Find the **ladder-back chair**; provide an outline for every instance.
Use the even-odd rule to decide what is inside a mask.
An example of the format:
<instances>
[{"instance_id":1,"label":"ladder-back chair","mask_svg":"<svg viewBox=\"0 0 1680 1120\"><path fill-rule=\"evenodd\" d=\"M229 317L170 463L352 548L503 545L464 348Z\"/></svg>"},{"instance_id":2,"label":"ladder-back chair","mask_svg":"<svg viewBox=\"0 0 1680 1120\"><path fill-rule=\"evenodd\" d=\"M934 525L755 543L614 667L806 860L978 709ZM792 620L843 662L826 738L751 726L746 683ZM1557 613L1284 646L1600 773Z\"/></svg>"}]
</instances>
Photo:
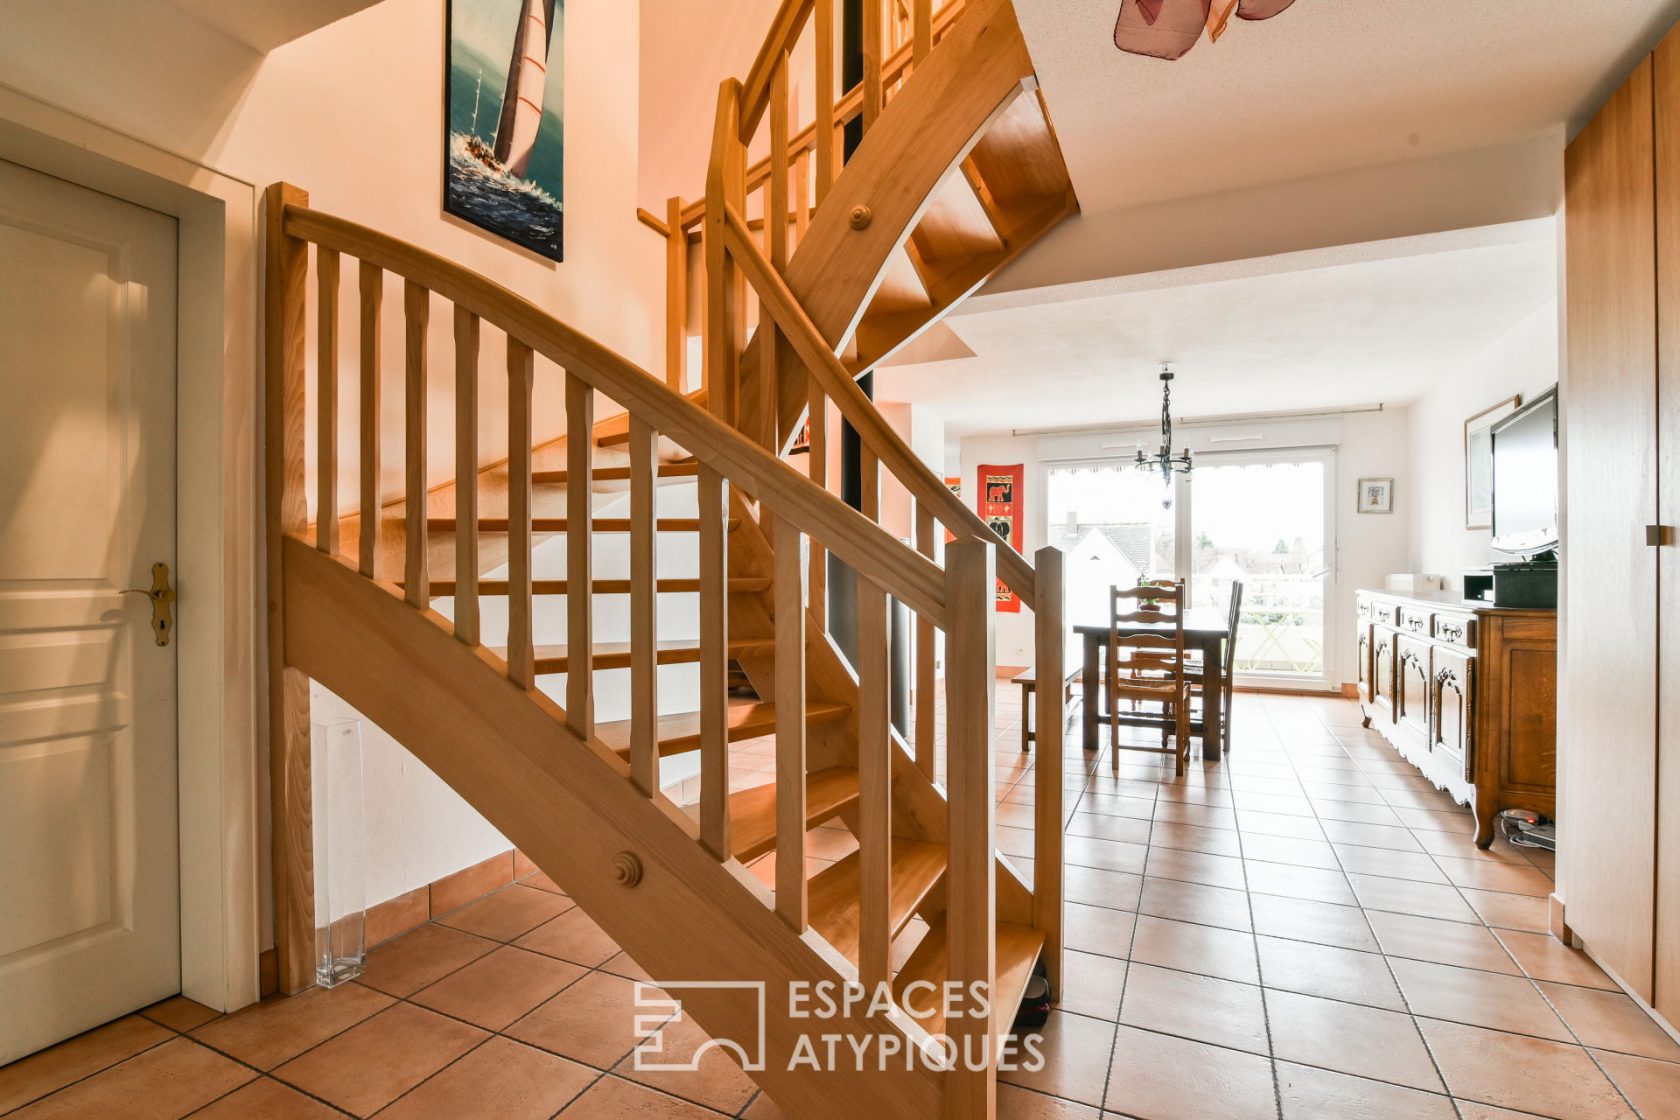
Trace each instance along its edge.
<instances>
[{"instance_id":1,"label":"ladder-back chair","mask_svg":"<svg viewBox=\"0 0 1680 1120\"><path fill-rule=\"evenodd\" d=\"M1185 591L1183 583L1110 589L1110 627L1107 689L1113 767L1118 770L1120 749L1174 755L1179 776L1185 774L1189 748L1191 682L1186 671L1183 617ZM1158 717L1163 742L1160 748L1120 743L1120 702L1144 705L1146 715Z\"/></svg>"}]
</instances>

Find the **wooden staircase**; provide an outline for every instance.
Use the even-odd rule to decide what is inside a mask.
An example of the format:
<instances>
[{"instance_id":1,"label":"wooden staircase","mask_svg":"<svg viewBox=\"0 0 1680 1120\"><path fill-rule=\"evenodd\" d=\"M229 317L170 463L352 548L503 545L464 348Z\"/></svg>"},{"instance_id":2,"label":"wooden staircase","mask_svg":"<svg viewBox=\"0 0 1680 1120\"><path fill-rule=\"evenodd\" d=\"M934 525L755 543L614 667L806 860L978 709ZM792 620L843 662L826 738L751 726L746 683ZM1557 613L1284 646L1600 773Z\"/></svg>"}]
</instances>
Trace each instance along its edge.
<instances>
[{"instance_id":1,"label":"wooden staircase","mask_svg":"<svg viewBox=\"0 0 1680 1120\"><path fill-rule=\"evenodd\" d=\"M785 0L749 75L723 82L705 200L666 209L670 299L666 378L657 379L510 292L436 255L311 208L301 190L278 184L266 194L270 657L277 939L287 991L313 979L308 677L319 681L398 739L538 863L715 1038L742 1044L759 1035L761 1013L742 986L763 985L762 1052L748 1070L791 1116L992 1118L1001 1044L1032 970L1061 971L1061 787L1059 751L1037 756L1035 859L1028 879L994 849L992 605L999 580L1034 610L1039 671L1058 674L1062 654L1060 553L1046 548L1031 562L1005 548L885 422L854 380L929 326L1076 205L1009 0L867 0L864 83L842 94L825 67L817 73L817 126L794 127L788 60L807 33L819 60L834 58L834 0ZM355 258L362 412L356 513L310 517L343 508L337 489L342 258ZM404 492L379 492L380 298L387 276L402 278ZM425 444L430 314L441 307L453 318L455 423L452 477L432 487ZM508 381L508 460L486 465L478 453L480 352L500 353ZM889 601L914 617L914 714L907 737L889 724ZM862 435L864 509L841 504L821 468L832 408ZM829 638L825 588L829 553L859 574L856 665ZM799 1048L812 1034L864 1038L899 1060L813 1071ZM822 982L884 993L817 1023L796 1016L787 994ZM833 820L856 836L856 852L811 875L805 832ZM903 487L915 501L913 548L878 525L882 485ZM743 785L730 745L773 738L775 780ZM661 705L661 666L698 666L698 704ZM691 292L706 292L700 385L684 367ZM628 718L596 718L603 673L629 673ZM536 378L564 386L564 421L532 416ZM673 801L660 773L684 760L697 767L692 804ZM784 457L807 418L812 425L809 478ZM1062 726L1060 690L1041 690L1037 725ZM307 479L307 385L315 381L315 478ZM861 118L863 141L843 160L840 131ZM774 853L773 890L743 863ZM763 129L770 155L750 168L745 153ZM692 570L669 570L674 549L692 555ZM944 680L935 675L938 633L945 634ZM598 614L622 622L622 636L597 627Z\"/></svg>"}]
</instances>

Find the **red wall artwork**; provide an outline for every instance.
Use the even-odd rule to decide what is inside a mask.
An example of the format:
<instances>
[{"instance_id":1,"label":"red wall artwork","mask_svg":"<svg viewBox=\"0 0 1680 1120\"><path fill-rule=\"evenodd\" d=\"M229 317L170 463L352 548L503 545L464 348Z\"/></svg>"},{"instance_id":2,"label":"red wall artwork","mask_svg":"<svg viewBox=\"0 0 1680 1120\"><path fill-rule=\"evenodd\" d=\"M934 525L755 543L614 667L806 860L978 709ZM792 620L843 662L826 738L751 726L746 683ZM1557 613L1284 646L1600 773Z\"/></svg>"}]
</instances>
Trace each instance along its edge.
<instances>
[{"instance_id":1,"label":"red wall artwork","mask_svg":"<svg viewBox=\"0 0 1680 1120\"><path fill-rule=\"evenodd\" d=\"M978 488L976 496L976 510L983 521L1008 545L1020 553L1024 547L1024 530L1022 516L1024 464L1009 466L979 465L978 470ZM1018 613L1021 609L1020 599L999 579L996 590L996 609L1001 612Z\"/></svg>"}]
</instances>

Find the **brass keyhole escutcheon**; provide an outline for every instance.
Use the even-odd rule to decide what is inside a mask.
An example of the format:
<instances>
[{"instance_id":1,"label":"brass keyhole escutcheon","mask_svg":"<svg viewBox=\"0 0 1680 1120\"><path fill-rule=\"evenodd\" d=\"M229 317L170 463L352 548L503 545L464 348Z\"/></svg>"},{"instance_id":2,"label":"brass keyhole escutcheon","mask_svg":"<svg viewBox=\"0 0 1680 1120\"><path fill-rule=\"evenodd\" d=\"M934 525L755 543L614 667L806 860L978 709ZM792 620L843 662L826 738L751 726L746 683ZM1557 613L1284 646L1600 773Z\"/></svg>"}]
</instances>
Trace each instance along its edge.
<instances>
[{"instance_id":1,"label":"brass keyhole escutcheon","mask_svg":"<svg viewBox=\"0 0 1680 1120\"><path fill-rule=\"evenodd\" d=\"M155 644L160 647L168 647L173 627L172 605L178 596L170 583L169 565L159 561L152 566L153 583L150 589L135 588L123 590L122 594L139 594L147 596L151 603L152 611L151 627L155 636Z\"/></svg>"}]
</instances>

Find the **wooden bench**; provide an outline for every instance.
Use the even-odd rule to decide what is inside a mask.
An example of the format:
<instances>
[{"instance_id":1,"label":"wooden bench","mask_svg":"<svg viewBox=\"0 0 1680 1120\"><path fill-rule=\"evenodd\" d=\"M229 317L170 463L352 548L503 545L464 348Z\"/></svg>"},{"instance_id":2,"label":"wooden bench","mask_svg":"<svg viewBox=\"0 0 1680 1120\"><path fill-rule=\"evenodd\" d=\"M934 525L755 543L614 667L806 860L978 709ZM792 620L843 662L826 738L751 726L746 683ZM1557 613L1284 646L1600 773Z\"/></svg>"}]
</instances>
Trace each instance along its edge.
<instances>
[{"instance_id":1,"label":"wooden bench","mask_svg":"<svg viewBox=\"0 0 1680 1120\"><path fill-rule=\"evenodd\" d=\"M1031 725L1031 716L1036 688L1036 677L1034 668L1028 668L1015 675L1011 680L1021 688L1021 748L1024 753L1030 750L1030 745L1037 737ZM1063 683L1065 712L1071 709L1079 694L1076 685L1081 681L1082 669L1077 666L1066 673Z\"/></svg>"}]
</instances>

